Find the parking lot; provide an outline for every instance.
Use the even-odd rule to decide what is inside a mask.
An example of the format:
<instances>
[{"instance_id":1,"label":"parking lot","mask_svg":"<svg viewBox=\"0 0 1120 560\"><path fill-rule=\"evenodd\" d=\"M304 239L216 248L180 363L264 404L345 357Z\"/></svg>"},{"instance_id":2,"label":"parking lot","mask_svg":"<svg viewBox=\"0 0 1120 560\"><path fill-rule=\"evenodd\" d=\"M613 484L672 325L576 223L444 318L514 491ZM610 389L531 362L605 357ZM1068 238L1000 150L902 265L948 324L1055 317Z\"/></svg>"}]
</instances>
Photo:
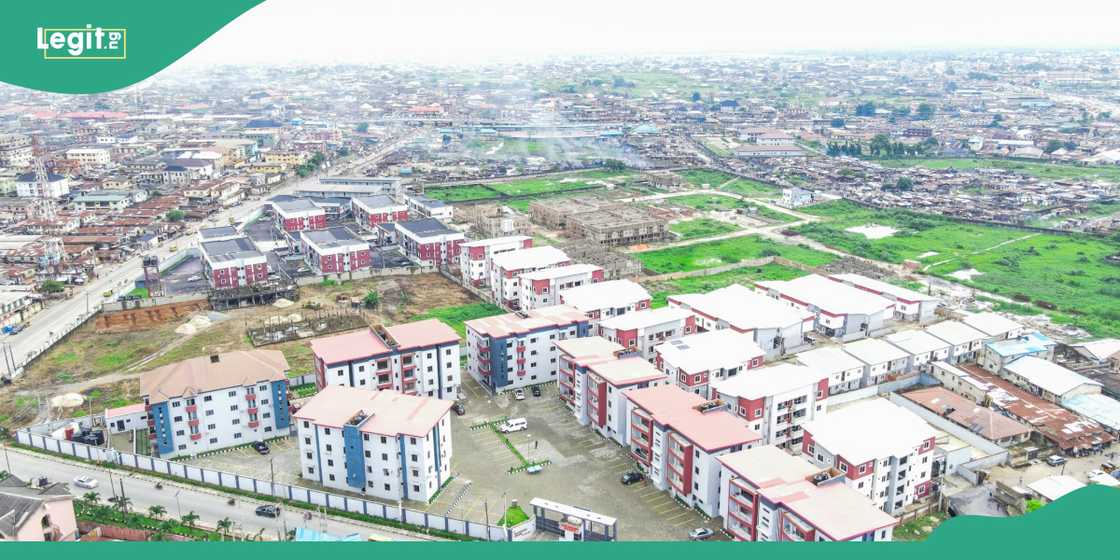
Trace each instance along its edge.
<instances>
[{"instance_id":1,"label":"parking lot","mask_svg":"<svg viewBox=\"0 0 1120 560\"><path fill-rule=\"evenodd\" d=\"M618 531L620 540L686 539L690 529L708 527L717 530L715 538L721 538L719 524L682 505L646 480L626 487L620 483L620 476L636 467L625 448L582 427L556 395L555 383L543 386L542 397L534 397L526 390L526 400L516 402L511 395L491 397L472 379L464 375L466 415L452 417L453 456L452 467L454 478L431 503L407 503L405 507L475 521L495 522L514 499L528 511L530 499L537 497L584 508L619 519ZM270 440L271 454L262 457L249 447L220 451L184 461L189 463L244 474L267 480L275 472L275 481L317 488L314 482L300 478L297 442L294 437ZM509 440L529 462L549 461L538 474L508 471L523 464L489 427L476 425L503 417L526 417L529 430L509 434ZM551 539L553 535L537 534L536 539Z\"/></svg>"}]
</instances>

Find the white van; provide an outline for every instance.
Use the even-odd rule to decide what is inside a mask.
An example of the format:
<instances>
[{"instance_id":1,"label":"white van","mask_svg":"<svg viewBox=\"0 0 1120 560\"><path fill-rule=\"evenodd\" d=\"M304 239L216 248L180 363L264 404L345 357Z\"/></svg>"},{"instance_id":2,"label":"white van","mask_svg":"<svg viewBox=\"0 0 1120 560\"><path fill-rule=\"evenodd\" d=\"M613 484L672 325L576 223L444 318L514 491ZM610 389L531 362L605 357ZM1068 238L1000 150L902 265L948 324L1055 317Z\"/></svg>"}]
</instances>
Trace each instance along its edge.
<instances>
[{"instance_id":1,"label":"white van","mask_svg":"<svg viewBox=\"0 0 1120 560\"><path fill-rule=\"evenodd\" d=\"M499 431L503 433L510 433L525 430L527 429L527 420L524 418L515 418L513 419L509 419L501 425L499 427Z\"/></svg>"}]
</instances>

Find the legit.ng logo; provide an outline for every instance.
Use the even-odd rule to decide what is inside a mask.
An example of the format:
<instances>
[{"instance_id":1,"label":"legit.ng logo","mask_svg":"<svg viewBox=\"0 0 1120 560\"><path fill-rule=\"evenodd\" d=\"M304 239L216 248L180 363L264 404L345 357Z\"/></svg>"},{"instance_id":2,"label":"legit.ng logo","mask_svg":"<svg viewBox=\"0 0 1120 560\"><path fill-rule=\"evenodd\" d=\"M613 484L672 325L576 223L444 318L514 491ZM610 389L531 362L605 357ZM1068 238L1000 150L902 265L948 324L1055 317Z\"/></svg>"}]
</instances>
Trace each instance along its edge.
<instances>
[{"instance_id":1,"label":"legit.ng logo","mask_svg":"<svg viewBox=\"0 0 1120 560\"><path fill-rule=\"evenodd\" d=\"M37 28L37 49L42 51L45 60L125 60L127 56L127 30L123 28L108 28L96 27L88 24L83 28Z\"/></svg>"}]
</instances>

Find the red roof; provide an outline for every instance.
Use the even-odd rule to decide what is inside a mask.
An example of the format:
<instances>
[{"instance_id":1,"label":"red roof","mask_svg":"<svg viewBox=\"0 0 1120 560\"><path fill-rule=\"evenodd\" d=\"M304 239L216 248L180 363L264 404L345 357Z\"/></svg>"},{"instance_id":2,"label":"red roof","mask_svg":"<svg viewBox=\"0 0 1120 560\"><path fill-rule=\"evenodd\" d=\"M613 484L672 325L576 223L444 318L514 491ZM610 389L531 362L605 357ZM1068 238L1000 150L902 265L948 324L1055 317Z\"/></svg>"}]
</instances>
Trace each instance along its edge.
<instances>
[{"instance_id":1,"label":"red roof","mask_svg":"<svg viewBox=\"0 0 1120 560\"><path fill-rule=\"evenodd\" d=\"M670 428L705 450L709 452L761 440L761 436L747 427L747 423L724 409L702 412L696 407L707 401L698 395L683 390L675 385L669 384L629 391L623 394L638 407L647 412L656 423Z\"/></svg>"},{"instance_id":2,"label":"red roof","mask_svg":"<svg viewBox=\"0 0 1120 560\"><path fill-rule=\"evenodd\" d=\"M387 327L385 329L401 349L428 347L442 344L459 342L459 336L453 329L437 319L429 319L415 322Z\"/></svg>"},{"instance_id":3,"label":"red roof","mask_svg":"<svg viewBox=\"0 0 1120 560\"><path fill-rule=\"evenodd\" d=\"M368 329L327 337L312 340L310 344L314 354L326 364L340 363L368 358L388 352L389 348L369 329Z\"/></svg>"}]
</instances>

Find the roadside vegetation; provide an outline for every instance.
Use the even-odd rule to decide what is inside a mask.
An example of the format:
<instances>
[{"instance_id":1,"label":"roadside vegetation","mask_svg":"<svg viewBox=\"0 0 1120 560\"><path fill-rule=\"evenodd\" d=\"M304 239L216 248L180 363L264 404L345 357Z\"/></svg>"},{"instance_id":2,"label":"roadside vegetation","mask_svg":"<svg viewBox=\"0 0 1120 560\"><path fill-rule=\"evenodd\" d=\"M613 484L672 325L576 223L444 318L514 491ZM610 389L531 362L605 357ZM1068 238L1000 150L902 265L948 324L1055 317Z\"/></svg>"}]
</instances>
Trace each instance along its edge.
<instances>
[{"instance_id":1,"label":"roadside vegetation","mask_svg":"<svg viewBox=\"0 0 1120 560\"><path fill-rule=\"evenodd\" d=\"M837 257L831 254L801 246L782 244L754 235L638 253L635 255L642 263L645 268L657 274L698 270L738 263L744 260L755 259L770 256L779 256L811 266L818 267L834 261Z\"/></svg>"}]
</instances>

